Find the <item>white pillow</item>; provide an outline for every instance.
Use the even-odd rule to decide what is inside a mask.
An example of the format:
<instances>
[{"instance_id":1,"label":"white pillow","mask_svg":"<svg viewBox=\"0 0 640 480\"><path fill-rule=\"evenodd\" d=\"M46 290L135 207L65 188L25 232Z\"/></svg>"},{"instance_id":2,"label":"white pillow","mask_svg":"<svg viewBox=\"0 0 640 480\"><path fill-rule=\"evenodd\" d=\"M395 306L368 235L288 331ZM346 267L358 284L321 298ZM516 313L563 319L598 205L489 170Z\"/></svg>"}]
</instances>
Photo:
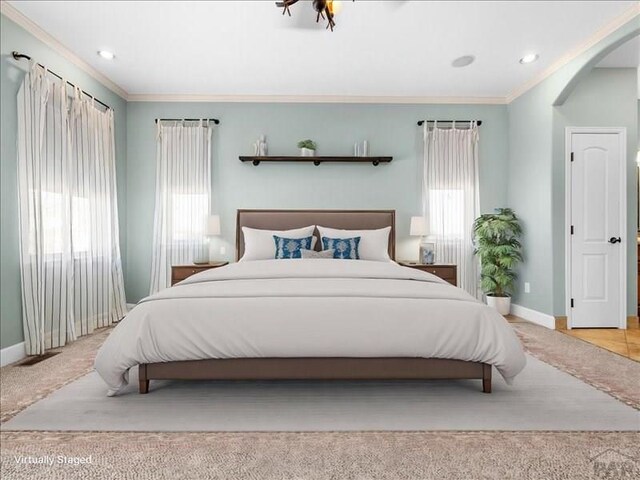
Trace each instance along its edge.
<instances>
[{"instance_id":1,"label":"white pillow","mask_svg":"<svg viewBox=\"0 0 640 480\"><path fill-rule=\"evenodd\" d=\"M296 239L309 237L313 235L315 225L310 226L297 229L278 231L255 229L247 227L242 227L244 239L244 253L242 257L239 261L256 260L275 259L276 247L273 236L276 235L280 237ZM314 235L311 248L313 249L317 240Z\"/></svg>"},{"instance_id":2,"label":"white pillow","mask_svg":"<svg viewBox=\"0 0 640 480\"><path fill-rule=\"evenodd\" d=\"M388 250L389 234L392 227L386 227L381 229L367 230L342 230L319 226L317 226L320 236L320 240L324 237L341 239L346 238L360 237L359 247L358 245L359 258L363 260L382 261L390 261Z\"/></svg>"}]
</instances>

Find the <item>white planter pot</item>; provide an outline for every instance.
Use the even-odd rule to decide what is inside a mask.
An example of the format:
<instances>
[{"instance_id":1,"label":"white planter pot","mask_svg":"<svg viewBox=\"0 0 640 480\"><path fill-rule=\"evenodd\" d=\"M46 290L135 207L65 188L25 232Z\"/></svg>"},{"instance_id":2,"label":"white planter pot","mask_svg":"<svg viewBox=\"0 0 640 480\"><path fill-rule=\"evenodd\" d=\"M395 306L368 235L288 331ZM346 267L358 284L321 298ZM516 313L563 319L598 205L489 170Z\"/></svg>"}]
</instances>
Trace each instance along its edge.
<instances>
[{"instance_id":1,"label":"white planter pot","mask_svg":"<svg viewBox=\"0 0 640 480\"><path fill-rule=\"evenodd\" d=\"M305 148L301 148L300 151L301 156L306 157L311 157L315 156L315 150Z\"/></svg>"},{"instance_id":2,"label":"white planter pot","mask_svg":"<svg viewBox=\"0 0 640 480\"><path fill-rule=\"evenodd\" d=\"M510 313L511 297L499 297L491 296L487 295L486 297L487 305L495 309L502 315L507 315Z\"/></svg>"}]
</instances>

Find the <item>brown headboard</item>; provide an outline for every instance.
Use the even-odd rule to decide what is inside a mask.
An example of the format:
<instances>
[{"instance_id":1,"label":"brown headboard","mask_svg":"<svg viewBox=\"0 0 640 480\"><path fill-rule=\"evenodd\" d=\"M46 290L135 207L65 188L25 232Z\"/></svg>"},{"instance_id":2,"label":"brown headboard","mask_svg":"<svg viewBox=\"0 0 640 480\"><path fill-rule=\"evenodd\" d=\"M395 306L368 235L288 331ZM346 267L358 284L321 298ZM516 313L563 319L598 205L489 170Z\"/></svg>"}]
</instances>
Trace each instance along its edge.
<instances>
[{"instance_id":1,"label":"brown headboard","mask_svg":"<svg viewBox=\"0 0 640 480\"><path fill-rule=\"evenodd\" d=\"M242 232L242 227L273 230L285 230L303 227L310 225L319 225L332 228L354 230L385 228L391 226L388 249L391 259L395 261L395 210L277 210L255 209L239 209L237 213L236 232L236 259L241 258L244 252L244 240ZM321 250L319 240L316 244L316 250ZM314 234L318 235L317 229Z\"/></svg>"}]
</instances>

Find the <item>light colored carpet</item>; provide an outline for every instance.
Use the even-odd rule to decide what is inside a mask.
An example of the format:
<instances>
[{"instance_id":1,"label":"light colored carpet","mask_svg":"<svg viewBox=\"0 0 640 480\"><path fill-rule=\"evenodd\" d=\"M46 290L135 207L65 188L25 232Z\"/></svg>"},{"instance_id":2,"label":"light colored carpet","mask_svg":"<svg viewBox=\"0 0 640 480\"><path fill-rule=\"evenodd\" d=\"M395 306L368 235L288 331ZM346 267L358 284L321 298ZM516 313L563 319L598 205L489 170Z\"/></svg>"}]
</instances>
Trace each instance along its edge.
<instances>
[{"instance_id":1,"label":"light colored carpet","mask_svg":"<svg viewBox=\"0 0 640 480\"><path fill-rule=\"evenodd\" d=\"M111 332L113 327L96 330L93 334L82 337L60 349L56 349L60 354L28 367L13 364L0 368L0 421L4 422L28 406L43 398L52 392L93 370L93 364L97 351L107 337Z\"/></svg>"},{"instance_id":2,"label":"light colored carpet","mask_svg":"<svg viewBox=\"0 0 640 480\"><path fill-rule=\"evenodd\" d=\"M584 381L635 408L640 410L640 363L609 351L592 344L557 331L551 330L526 322L512 324L520 338L526 351L545 362L558 368Z\"/></svg>"},{"instance_id":3,"label":"light colored carpet","mask_svg":"<svg viewBox=\"0 0 640 480\"><path fill-rule=\"evenodd\" d=\"M527 351L539 359L572 375L608 394L640 410L640 384L637 380L640 376L640 363L620 356L578 339L526 322L512 324L522 341ZM27 407L54 391L91 371L96 351L110 332L112 328L105 328L83 337L61 349L61 354L29 367L21 367L14 364L0 368L0 422L5 422Z\"/></svg>"},{"instance_id":4,"label":"light colored carpet","mask_svg":"<svg viewBox=\"0 0 640 480\"><path fill-rule=\"evenodd\" d=\"M495 371L493 393L489 395L481 393L480 381L326 382L198 382L152 381L150 394L137 394L137 378L132 369L130 387L119 397L106 397L106 386L95 372L83 377L51 394L3 424L3 430L118 431L353 431L496 430L558 430L607 431L639 430L640 412L568 374L529 356L527 366L512 386L507 386Z\"/></svg>"},{"instance_id":5,"label":"light colored carpet","mask_svg":"<svg viewBox=\"0 0 640 480\"><path fill-rule=\"evenodd\" d=\"M251 433L84 433L17 432L0 434L2 445L2 478L17 480L95 480L99 479L220 480L543 480L635 479L639 477L640 435L631 433L547 432L467 432ZM14 458L53 456L90 457L91 463L79 466L57 463L52 466L18 464Z\"/></svg>"},{"instance_id":6,"label":"light colored carpet","mask_svg":"<svg viewBox=\"0 0 640 480\"><path fill-rule=\"evenodd\" d=\"M640 434L632 432L431 432L264 433L54 432L4 431L0 433L2 478L21 480L129 479L268 480L466 480L485 479L489 480L634 479L640 477ZM522 323L514 325L527 350L538 358L629 404L640 408L640 364L579 340L535 325ZM3 423L43 397L91 371L94 353L111 329L106 329L76 341L63 349L61 354L31 367L6 366L0 369L1 395L0 412ZM16 459L45 457L90 457L90 465L56 464L52 466L16 463Z\"/></svg>"}]
</instances>

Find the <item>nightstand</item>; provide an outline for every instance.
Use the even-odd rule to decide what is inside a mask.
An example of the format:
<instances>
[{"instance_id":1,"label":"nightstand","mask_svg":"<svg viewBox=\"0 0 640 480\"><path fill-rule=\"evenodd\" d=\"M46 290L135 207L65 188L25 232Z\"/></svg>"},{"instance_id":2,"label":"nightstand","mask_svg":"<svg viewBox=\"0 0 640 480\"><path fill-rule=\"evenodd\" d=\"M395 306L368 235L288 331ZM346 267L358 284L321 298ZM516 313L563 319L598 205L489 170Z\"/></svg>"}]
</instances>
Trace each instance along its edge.
<instances>
[{"instance_id":1,"label":"nightstand","mask_svg":"<svg viewBox=\"0 0 640 480\"><path fill-rule=\"evenodd\" d=\"M171 284L172 286L181 281L193 275L207 270L224 266L228 264L227 260L219 262L211 262L203 264L175 265L171 266Z\"/></svg>"},{"instance_id":2,"label":"nightstand","mask_svg":"<svg viewBox=\"0 0 640 480\"><path fill-rule=\"evenodd\" d=\"M415 262L405 261L399 261L398 263L403 266L418 269L435 275L450 283L455 286L457 286L457 265L453 264L420 264Z\"/></svg>"}]
</instances>

